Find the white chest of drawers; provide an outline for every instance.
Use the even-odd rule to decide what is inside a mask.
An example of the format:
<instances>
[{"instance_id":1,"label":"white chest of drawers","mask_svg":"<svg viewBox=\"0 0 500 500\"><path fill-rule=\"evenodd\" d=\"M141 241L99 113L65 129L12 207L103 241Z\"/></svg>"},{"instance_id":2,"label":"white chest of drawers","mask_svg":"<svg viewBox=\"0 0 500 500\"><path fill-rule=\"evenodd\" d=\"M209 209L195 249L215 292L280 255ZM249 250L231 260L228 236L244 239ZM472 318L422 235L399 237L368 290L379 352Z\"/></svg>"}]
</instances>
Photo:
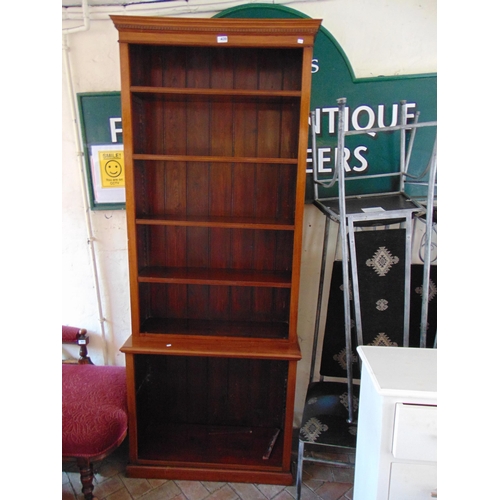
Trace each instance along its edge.
<instances>
[{"instance_id":1,"label":"white chest of drawers","mask_svg":"<svg viewBox=\"0 0 500 500\"><path fill-rule=\"evenodd\" d=\"M354 488L354 500L430 500L437 489L437 349L361 346L358 350L362 366Z\"/></svg>"}]
</instances>

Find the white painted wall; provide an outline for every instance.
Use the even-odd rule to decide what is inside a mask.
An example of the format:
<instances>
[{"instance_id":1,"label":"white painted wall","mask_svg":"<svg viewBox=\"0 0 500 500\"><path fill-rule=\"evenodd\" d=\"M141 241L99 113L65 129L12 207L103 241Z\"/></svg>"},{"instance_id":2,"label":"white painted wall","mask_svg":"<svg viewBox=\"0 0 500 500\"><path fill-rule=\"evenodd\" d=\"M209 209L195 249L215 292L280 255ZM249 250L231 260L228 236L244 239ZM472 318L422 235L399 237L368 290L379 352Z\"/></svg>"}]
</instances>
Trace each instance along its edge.
<instances>
[{"instance_id":1,"label":"white painted wall","mask_svg":"<svg viewBox=\"0 0 500 500\"><path fill-rule=\"evenodd\" d=\"M317 1L276 1L271 3L286 5L313 18L319 18L344 50L357 77L430 73L437 71L436 41L436 0L321 0ZM66 73L63 69L62 126L62 323L87 328L91 336L90 353L97 365L105 363L95 288L93 279L80 177L80 165L72 129ZM74 92L120 91L117 33L108 14L121 14L210 17L227 8L248 3L235 1L181 0L127 9L90 8L90 30L67 35ZM104 321L103 325L108 351L108 364L124 365L124 355L118 350L130 334L130 314L125 211L90 211L90 221L93 234ZM299 365L296 407L301 408L308 380L312 337L314 327L324 218L315 207L307 206L305 212L299 324L300 340L303 358ZM63 10L63 28L79 25L80 8Z\"/></svg>"}]
</instances>

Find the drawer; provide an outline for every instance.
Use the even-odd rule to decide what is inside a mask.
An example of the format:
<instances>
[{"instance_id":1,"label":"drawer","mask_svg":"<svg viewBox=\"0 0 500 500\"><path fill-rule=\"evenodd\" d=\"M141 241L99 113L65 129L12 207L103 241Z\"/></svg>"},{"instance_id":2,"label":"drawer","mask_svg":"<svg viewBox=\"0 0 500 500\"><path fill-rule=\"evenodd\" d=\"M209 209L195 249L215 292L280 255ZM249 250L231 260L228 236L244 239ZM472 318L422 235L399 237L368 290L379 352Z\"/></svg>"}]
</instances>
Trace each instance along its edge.
<instances>
[{"instance_id":1,"label":"drawer","mask_svg":"<svg viewBox=\"0 0 500 500\"><path fill-rule=\"evenodd\" d=\"M431 500L433 497L432 493L437 491L437 465L413 463L392 463L390 479L388 500Z\"/></svg>"},{"instance_id":2,"label":"drawer","mask_svg":"<svg viewBox=\"0 0 500 500\"><path fill-rule=\"evenodd\" d=\"M418 405L397 403L395 410L395 418L392 451L393 456L398 459L405 460L426 461L437 462L437 406Z\"/></svg>"}]
</instances>

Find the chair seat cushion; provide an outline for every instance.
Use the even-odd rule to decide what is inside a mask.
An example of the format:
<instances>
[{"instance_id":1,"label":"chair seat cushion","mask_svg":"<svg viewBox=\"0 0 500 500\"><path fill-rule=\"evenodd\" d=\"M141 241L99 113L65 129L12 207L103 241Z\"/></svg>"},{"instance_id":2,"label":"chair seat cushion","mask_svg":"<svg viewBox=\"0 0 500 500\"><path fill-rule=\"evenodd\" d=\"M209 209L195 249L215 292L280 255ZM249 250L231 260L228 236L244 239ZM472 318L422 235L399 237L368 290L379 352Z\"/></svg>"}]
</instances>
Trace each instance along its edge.
<instances>
[{"instance_id":1,"label":"chair seat cushion","mask_svg":"<svg viewBox=\"0 0 500 500\"><path fill-rule=\"evenodd\" d=\"M310 384L307 393L299 436L301 441L327 445L354 448L356 444L356 424L347 422L348 417L347 384L335 382L315 382ZM354 386L353 401L355 414L357 411L357 406L359 390L359 386Z\"/></svg>"},{"instance_id":2,"label":"chair seat cushion","mask_svg":"<svg viewBox=\"0 0 500 500\"><path fill-rule=\"evenodd\" d=\"M128 423L125 367L62 364L62 458L73 458L77 457L92 458L108 453L118 446L126 436Z\"/></svg>"}]
</instances>

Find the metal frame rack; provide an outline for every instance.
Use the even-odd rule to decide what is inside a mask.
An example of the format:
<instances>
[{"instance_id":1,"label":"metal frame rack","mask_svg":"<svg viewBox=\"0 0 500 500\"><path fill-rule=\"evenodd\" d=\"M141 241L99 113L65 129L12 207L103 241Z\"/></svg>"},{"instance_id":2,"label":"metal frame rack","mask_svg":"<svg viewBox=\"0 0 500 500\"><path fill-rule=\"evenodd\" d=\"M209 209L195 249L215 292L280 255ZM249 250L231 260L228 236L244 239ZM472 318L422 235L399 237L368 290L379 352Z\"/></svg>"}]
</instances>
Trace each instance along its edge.
<instances>
[{"instance_id":1,"label":"metal frame rack","mask_svg":"<svg viewBox=\"0 0 500 500\"><path fill-rule=\"evenodd\" d=\"M318 173L315 134L314 112L311 116L313 163L314 204L326 217L316 320L310 376L310 382L314 374L317 341L319 330L330 221L336 221L339 225L342 256L346 354L349 410L349 422L353 422L353 390L351 326L351 313L349 303L349 251L352 273L352 289L354 305L357 340L359 345L363 345L363 336L360 307L359 286L357 277L356 250L354 235L355 226L403 224L406 231L405 250L405 295L403 345L408 347L409 343L411 253L412 249L412 222L416 215L426 213L426 219L428 239L425 250L424 269L424 288L421 327L421 346L426 344L425 333L427 321L427 300L429 280L430 239L435 192L436 170L436 143L434 146L430 161L424 173L417 178L407 173L417 128L438 126L436 121L418 123L418 114L414 122L408 124L405 102L400 102L399 123L395 126L345 131L345 118L346 98L337 99L338 107L338 152L332 177L328 180L319 180ZM345 155L340 153L344 151L346 136L399 131L400 135L400 165L397 171L390 173L367 175L362 176L363 181L383 177L398 177L398 190L362 195L354 195L346 196L346 183L353 178L345 178ZM405 182L410 178L415 183L429 172L427 200L427 208L405 193ZM331 188L338 182L338 197L320 198L318 194L318 187Z\"/></svg>"},{"instance_id":2,"label":"metal frame rack","mask_svg":"<svg viewBox=\"0 0 500 500\"><path fill-rule=\"evenodd\" d=\"M436 172L436 144L427 167L418 177L408 173L417 128L435 126L437 122L418 123L418 112L413 123L408 125L405 102L400 102L399 125L351 131L345 131L346 102L344 98L338 100L338 152L344 152L346 136L376 132L400 132L399 168L391 173L363 175L362 180L390 177L389 182L371 183L369 188L382 191L372 194L346 194L345 183L353 178L345 176L346 162L345 154L337 153L332 179L319 180L315 130L315 113L311 114L313 161L314 203L326 217L321 264L317 308L309 380L299 437L296 483L298 500L301 496L302 470L304 462L319 462L348 467L353 465L328 458L325 454L316 454L317 447L329 447L353 450L356 442L355 421L355 391L353 376L353 356L352 352L349 259L352 274L354 311L358 344L363 344L363 334L354 230L358 226L388 226L403 224L405 262L404 267L405 294L403 306L404 325L402 339L405 346L409 345L410 329L410 290L413 223L415 217L426 217L427 237L424 252L424 276L421 324L421 343L426 343L427 310L430 270L431 239ZM323 380L330 375L330 368L323 364L325 344L323 350L319 381L314 381L327 257L330 226L332 220L339 224L339 234L334 259L336 258L340 242L342 249L342 263L345 343L345 358L347 374L347 395L345 383ZM427 185L427 208L405 193L404 188L408 183ZM319 185L330 193L338 188L338 197L319 198ZM334 331L327 330L323 338L323 344L327 336L330 342ZM305 455L306 444L312 445L312 453ZM358 184L353 184L350 189L351 193L358 191ZM379 190L380 185L389 185L393 189ZM365 193L370 190L359 189Z\"/></svg>"}]
</instances>

